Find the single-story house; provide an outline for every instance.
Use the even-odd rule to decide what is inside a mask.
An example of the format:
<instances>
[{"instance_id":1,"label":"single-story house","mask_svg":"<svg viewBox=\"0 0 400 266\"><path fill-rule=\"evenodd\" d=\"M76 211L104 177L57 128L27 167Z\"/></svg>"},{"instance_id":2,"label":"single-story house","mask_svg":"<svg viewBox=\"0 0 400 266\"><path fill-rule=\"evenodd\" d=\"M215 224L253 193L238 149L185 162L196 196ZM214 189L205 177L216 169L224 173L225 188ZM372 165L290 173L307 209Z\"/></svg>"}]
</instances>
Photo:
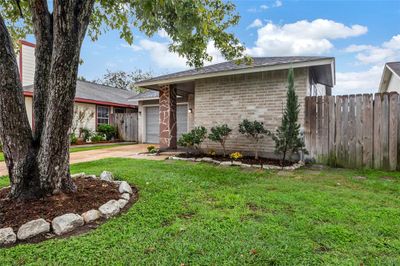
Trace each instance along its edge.
<instances>
[{"instance_id":1,"label":"single-story house","mask_svg":"<svg viewBox=\"0 0 400 266\"><path fill-rule=\"evenodd\" d=\"M390 62L385 64L382 76L379 87L379 92L390 92L394 91L400 93L400 62Z\"/></svg>"},{"instance_id":2,"label":"single-story house","mask_svg":"<svg viewBox=\"0 0 400 266\"><path fill-rule=\"evenodd\" d=\"M253 64L241 64L231 61L161 76L139 82L135 85L148 89L145 93L132 97L131 101L138 101L139 143L159 143L161 149L175 149L177 145L177 140L180 135L196 126L205 126L209 131L212 126L225 123L234 130L226 144L227 150L248 153L251 142L238 132L238 124L245 119L262 121L267 129L274 130L280 123L286 95L288 69L293 68L295 76L295 85L300 104L300 123L304 124L304 97L310 95L330 95L335 82L335 60L331 57L296 56L292 57L263 57L253 58ZM266 137L260 144L261 155L268 156L273 155L274 145L270 137ZM219 150L219 145L206 140L202 148Z\"/></svg>"},{"instance_id":3,"label":"single-story house","mask_svg":"<svg viewBox=\"0 0 400 266\"><path fill-rule=\"evenodd\" d=\"M92 82L78 80L77 84L74 108L74 116L73 127L76 131L80 128L87 128L95 132L98 124L111 124L112 113L124 113L137 112L137 103L133 101L128 100L136 94L131 91L103 85ZM26 107L30 124L34 126L32 99L33 95L33 86L35 67L35 44L24 41L20 41L20 49L18 53L18 65L23 86Z\"/></svg>"}]
</instances>

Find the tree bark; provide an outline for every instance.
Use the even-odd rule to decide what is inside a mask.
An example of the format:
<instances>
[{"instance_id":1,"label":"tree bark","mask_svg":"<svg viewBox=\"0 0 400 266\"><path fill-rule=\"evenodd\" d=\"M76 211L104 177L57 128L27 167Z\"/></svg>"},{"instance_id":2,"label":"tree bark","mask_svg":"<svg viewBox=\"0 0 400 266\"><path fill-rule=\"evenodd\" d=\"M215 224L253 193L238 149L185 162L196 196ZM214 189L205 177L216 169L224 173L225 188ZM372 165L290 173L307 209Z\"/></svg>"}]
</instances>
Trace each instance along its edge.
<instances>
[{"instance_id":1,"label":"tree bark","mask_svg":"<svg viewBox=\"0 0 400 266\"><path fill-rule=\"evenodd\" d=\"M54 14L49 14L46 0L31 0L29 3L32 14L33 25L37 43L36 50L36 65L34 85L34 111L35 131L33 135L28 121L16 59L11 40L3 19L0 14L0 135L11 182L11 197L20 199L35 198L64 191L74 191L75 187L70 176L69 167L69 131L73 117L73 108L81 47L93 8L94 0L57 0L53 2Z\"/></svg>"},{"instance_id":2,"label":"tree bark","mask_svg":"<svg viewBox=\"0 0 400 266\"><path fill-rule=\"evenodd\" d=\"M52 54L53 36L53 18L48 9L47 2L46 0L32 0L28 2L31 11L34 31L36 41L35 54L35 66L34 89L33 100L34 124L35 122L33 136L36 148L38 148L40 143L40 139L43 129L46 117L46 112L48 97Z\"/></svg>"},{"instance_id":3,"label":"tree bark","mask_svg":"<svg viewBox=\"0 0 400 266\"><path fill-rule=\"evenodd\" d=\"M53 47L51 64L49 88L52 89L48 91L48 101L46 111L46 119L40 141L41 143L37 158L40 176L42 190L47 194L57 193L61 190L68 191L75 190L69 171L69 137L68 133L72 124L73 114L73 108L76 86L81 45L87 28L93 7L94 1L87 1L83 0L79 1L60 1L54 1L53 35Z\"/></svg>"},{"instance_id":4,"label":"tree bark","mask_svg":"<svg viewBox=\"0 0 400 266\"><path fill-rule=\"evenodd\" d=\"M3 150L11 184L11 189L10 196L13 198L30 198L39 193L39 180L37 177L34 157L35 153L32 144L32 134L25 107L23 93L16 60L11 38L7 30L2 16L0 14L0 111L0 138L3 145Z\"/></svg>"}]
</instances>

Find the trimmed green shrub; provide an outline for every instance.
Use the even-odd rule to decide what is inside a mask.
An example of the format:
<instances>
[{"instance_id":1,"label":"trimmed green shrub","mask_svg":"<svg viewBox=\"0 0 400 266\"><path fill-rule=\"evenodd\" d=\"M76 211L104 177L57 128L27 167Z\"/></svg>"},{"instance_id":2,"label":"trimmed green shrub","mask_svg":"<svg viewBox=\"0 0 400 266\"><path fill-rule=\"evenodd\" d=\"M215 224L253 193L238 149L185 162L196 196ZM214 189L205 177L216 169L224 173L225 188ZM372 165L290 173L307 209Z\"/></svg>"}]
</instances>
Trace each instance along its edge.
<instances>
[{"instance_id":1,"label":"trimmed green shrub","mask_svg":"<svg viewBox=\"0 0 400 266\"><path fill-rule=\"evenodd\" d=\"M256 121L256 120L252 122L246 119L239 124L239 132L244 135L252 141L254 145L254 149L255 159L258 159L258 148L259 142L265 135L269 135L271 134L269 130L265 129L263 123L261 122Z\"/></svg>"},{"instance_id":2,"label":"trimmed green shrub","mask_svg":"<svg viewBox=\"0 0 400 266\"><path fill-rule=\"evenodd\" d=\"M116 136L116 132L117 132L115 127L111 125L105 124L99 124L97 128L97 132L100 133L104 134L106 136L106 140L111 140Z\"/></svg>"},{"instance_id":3,"label":"trimmed green shrub","mask_svg":"<svg viewBox=\"0 0 400 266\"><path fill-rule=\"evenodd\" d=\"M202 142L206 139L207 134L207 130L205 127L201 126L200 127L196 127L188 133L186 133L182 134L182 135L178 141L178 145L188 148L187 152L191 149L195 148L198 152L200 150L200 146Z\"/></svg>"},{"instance_id":4,"label":"trimmed green shrub","mask_svg":"<svg viewBox=\"0 0 400 266\"><path fill-rule=\"evenodd\" d=\"M81 128L79 129L80 131L80 137L86 142L87 142L92 138L90 137L94 134L93 133L90 129L86 128Z\"/></svg>"},{"instance_id":5,"label":"trimmed green shrub","mask_svg":"<svg viewBox=\"0 0 400 266\"><path fill-rule=\"evenodd\" d=\"M76 144L78 140L78 139L75 134L76 133L71 133L70 136L70 144Z\"/></svg>"},{"instance_id":6,"label":"trimmed green shrub","mask_svg":"<svg viewBox=\"0 0 400 266\"><path fill-rule=\"evenodd\" d=\"M100 133L96 133L92 135L91 138L91 142L95 143L98 142L105 141L106 139L105 135Z\"/></svg>"},{"instance_id":7,"label":"trimmed green shrub","mask_svg":"<svg viewBox=\"0 0 400 266\"><path fill-rule=\"evenodd\" d=\"M211 128L211 132L208 136L209 139L214 142L219 142L222 147L223 151L223 155L224 157L226 156L225 143L227 138L228 138L232 131L233 130L229 128L227 124L223 124Z\"/></svg>"}]
</instances>

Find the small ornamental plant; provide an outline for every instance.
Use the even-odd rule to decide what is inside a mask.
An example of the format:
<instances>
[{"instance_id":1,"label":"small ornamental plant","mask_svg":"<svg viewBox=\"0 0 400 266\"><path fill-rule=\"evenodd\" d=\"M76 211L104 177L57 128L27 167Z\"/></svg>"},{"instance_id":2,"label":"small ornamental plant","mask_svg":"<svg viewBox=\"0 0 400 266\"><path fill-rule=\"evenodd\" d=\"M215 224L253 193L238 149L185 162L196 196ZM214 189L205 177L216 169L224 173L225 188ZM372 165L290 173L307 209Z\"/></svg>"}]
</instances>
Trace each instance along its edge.
<instances>
[{"instance_id":1,"label":"small ornamental plant","mask_svg":"<svg viewBox=\"0 0 400 266\"><path fill-rule=\"evenodd\" d=\"M243 157L242 153L238 152L234 152L230 154L230 158L234 160L237 160L243 158Z\"/></svg>"},{"instance_id":2,"label":"small ornamental plant","mask_svg":"<svg viewBox=\"0 0 400 266\"><path fill-rule=\"evenodd\" d=\"M154 145L148 145L147 147L147 151L150 152L156 148Z\"/></svg>"},{"instance_id":3,"label":"small ornamental plant","mask_svg":"<svg viewBox=\"0 0 400 266\"><path fill-rule=\"evenodd\" d=\"M194 149L199 152L201 144L203 143L207 136L207 129L202 126L198 126L200 127L196 127L188 133L182 134L182 135L178 141L178 146L182 146L187 148L187 153L188 155L190 149Z\"/></svg>"},{"instance_id":4,"label":"small ornamental plant","mask_svg":"<svg viewBox=\"0 0 400 266\"><path fill-rule=\"evenodd\" d=\"M217 155L216 154L216 151L214 149L210 149L208 152L208 155L213 156Z\"/></svg>"},{"instance_id":5,"label":"small ornamental plant","mask_svg":"<svg viewBox=\"0 0 400 266\"><path fill-rule=\"evenodd\" d=\"M211 128L211 132L208 137L211 141L215 142L219 142L222 147L223 151L223 155L224 157L226 156L225 143L232 131L233 130L229 128L227 124L221 124L223 125L216 126Z\"/></svg>"},{"instance_id":6,"label":"small ornamental plant","mask_svg":"<svg viewBox=\"0 0 400 266\"><path fill-rule=\"evenodd\" d=\"M253 142L253 143L255 158L257 161L258 157L259 141L264 138L265 135L269 135L271 134L269 130L265 129L263 123L258 121L250 121L246 119L239 124L239 132L244 135Z\"/></svg>"}]
</instances>

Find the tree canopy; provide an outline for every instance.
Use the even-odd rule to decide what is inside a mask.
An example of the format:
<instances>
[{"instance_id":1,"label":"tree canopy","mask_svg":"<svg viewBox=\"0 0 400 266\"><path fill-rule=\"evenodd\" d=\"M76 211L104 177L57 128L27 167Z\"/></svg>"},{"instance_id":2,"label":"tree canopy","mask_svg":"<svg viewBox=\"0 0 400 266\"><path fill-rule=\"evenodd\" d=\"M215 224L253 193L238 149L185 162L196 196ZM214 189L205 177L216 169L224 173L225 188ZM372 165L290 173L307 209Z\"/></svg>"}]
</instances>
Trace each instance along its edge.
<instances>
[{"instance_id":1,"label":"tree canopy","mask_svg":"<svg viewBox=\"0 0 400 266\"><path fill-rule=\"evenodd\" d=\"M240 62L249 62L251 58L242 56L245 48L229 29L238 23L240 16L236 11L233 3L221 0L141 0L122 0L118 1L96 0L92 12L86 34L94 41L102 34L110 30L118 30L121 38L129 44L133 43L135 39L134 30L140 31L150 38L159 31L164 30L171 40L169 49L186 58L189 66L196 67L202 66L204 61L211 61L212 57L207 52L207 45L211 40L227 60L236 59ZM40 2L48 2L44 0L18 1L9 0L0 2L0 12L11 35L14 40L24 39L29 34L34 34L32 11L29 3ZM51 0L47 5L52 6Z\"/></svg>"},{"instance_id":2,"label":"tree canopy","mask_svg":"<svg viewBox=\"0 0 400 266\"><path fill-rule=\"evenodd\" d=\"M119 71L112 71L108 70L101 78L96 80L95 82L105 85L115 87L120 89L131 90L139 93L144 91L144 89L139 87L135 86L135 83L142 80L148 79L152 77L152 73L144 71L140 69L137 69L131 72L126 72L121 70Z\"/></svg>"}]
</instances>

